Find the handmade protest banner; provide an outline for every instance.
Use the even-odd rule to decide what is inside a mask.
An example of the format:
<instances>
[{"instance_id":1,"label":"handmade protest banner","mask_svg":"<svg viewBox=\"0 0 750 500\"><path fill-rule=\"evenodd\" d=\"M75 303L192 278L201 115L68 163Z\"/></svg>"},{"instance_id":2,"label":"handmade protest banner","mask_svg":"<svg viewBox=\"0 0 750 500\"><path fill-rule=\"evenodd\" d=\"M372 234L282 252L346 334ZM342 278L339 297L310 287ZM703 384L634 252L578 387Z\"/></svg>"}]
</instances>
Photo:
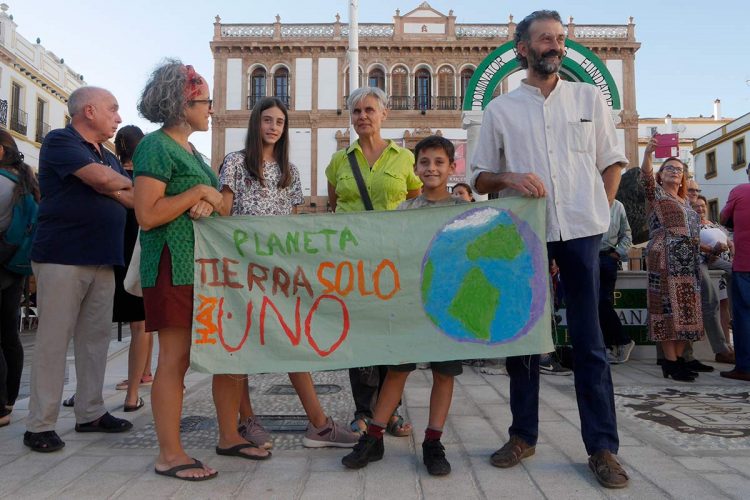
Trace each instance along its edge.
<instances>
[{"instance_id":1,"label":"handmade protest banner","mask_svg":"<svg viewBox=\"0 0 750 500\"><path fill-rule=\"evenodd\" d=\"M545 199L507 198L479 203L400 211L267 217L235 216L195 221L195 280L191 364L198 371L214 373L259 373L328 370L360 366L499 357L552 351L547 258L544 240Z\"/></svg>"}]
</instances>

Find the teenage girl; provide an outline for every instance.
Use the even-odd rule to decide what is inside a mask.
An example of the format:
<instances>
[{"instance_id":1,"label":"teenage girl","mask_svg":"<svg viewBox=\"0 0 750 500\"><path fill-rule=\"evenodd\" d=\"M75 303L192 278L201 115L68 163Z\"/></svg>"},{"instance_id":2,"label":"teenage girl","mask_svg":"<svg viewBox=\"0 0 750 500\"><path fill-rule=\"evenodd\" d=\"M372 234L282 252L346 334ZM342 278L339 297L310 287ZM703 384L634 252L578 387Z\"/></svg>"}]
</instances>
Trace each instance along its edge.
<instances>
[{"instance_id":1,"label":"teenage girl","mask_svg":"<svg viewBox=\"0 0 750 500\"><path fill-rule=\"evenodd\" d=\"M296 213L296 206L304 202L298 169L288 159L289 139L287 109L278 98L267 97L260 100L253 108L249 122L245 149L226 155L220 173L221 192L224 200L224 212L220 215L250 215L257 216L288 215ZM297 393L308 416L309 424L302 443L306 447L353 447L359 439L351 431L335 422L323 411L314 388L311 373L289 373L289 378ZM272 447L270 436L255 416L250 401L246 377L240 376L232 378L233 387L228 388L227 395L240 393L239 403L240 433L247 441L268 449Z\"/></svg>"}]
</instances>

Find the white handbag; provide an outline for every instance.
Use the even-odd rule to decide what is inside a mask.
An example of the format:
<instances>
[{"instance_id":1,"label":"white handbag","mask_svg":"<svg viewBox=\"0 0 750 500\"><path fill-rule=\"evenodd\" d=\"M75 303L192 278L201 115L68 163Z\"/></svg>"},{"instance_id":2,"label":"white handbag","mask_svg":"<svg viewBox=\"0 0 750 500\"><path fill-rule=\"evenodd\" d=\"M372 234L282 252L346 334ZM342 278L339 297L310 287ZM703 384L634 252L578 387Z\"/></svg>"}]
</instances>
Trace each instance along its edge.
<instances>
[{"instance_id":1,"label":"white handbag","mask_svg":"<svg viewBox=\"0 0 750 500\"><path fill-rule=\"evenodd\" d=\"M125 290L132 295L142 297L143 295L141 284L140 267L141 252L140 237L140 233L136 240L132 256L123 284Z\"/></svg>"}]
</instances>

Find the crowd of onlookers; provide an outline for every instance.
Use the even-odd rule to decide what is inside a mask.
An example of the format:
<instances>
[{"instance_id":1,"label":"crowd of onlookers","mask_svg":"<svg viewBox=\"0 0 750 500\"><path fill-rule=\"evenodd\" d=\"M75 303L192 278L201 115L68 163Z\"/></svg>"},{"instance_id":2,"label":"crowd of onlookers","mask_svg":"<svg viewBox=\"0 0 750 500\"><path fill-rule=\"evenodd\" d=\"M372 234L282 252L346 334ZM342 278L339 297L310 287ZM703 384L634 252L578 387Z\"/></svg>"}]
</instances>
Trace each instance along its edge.
<instances>
[{"instance_id":1,"label":"crowd of onlookers","mask_svg":"<svg viewBox=\"0 0 750 500\"><path fill-rule=\"evenodd\" d=\"M185 375L189 365L193 299L193 220L214 216L294 214L303 201L299 171L289 160L289 118L285 104L273 97L261 99L252 110L244 148L227 155L217 176L190 142L191 134L208 130L213 104L207 81L191 66L169 59L154 70L140 96L139 114L160 127L146 136L135 126L122 127L116 97L103 88L84 87L72 92L68 104L71 124L46 136L41 150L38 183L9 133L0 130L0 174L0 208L0 314L0 426L8 425L19 387L23 353L18 336L18 309L25 272L6 264L20 252L20 243L3 246L25 203L34 210L36 233L24 259L33 266L39 319L31 372L31 391L24 444L36 452L54 452L66 445L55 430L61 403L74 408L77 432L123 432L133 428L130 421L111 415L104 406L102 391L112 321L131 323L128 378L116 385L125 391L124 412L135 412L145 406L138 387L152 385L151 404L159 445L155 473L189 481L212 479L218 472L186 454L180 435ZM325 171L330 209L335 212L414 209L474 202L474 193L546 198L546 238L556 295L564 296L582 435L592 472L605 488L626 487L629 477L617 459L618 439L610 365L627 361L635 344L622 327L614 300L617 274L632 242L625 207L614 198L627 160L621 152L608 107L595 86L564 81L558 75L565 48L564 28L556 11L535 11L516 26L515 41L518 63L528 73L518 89L491 102L485 110L478 145L469 166L468 181L448 188L448 178L456 171L453 143L439 136L426 137L411 151L380 135L388 115L387 96L378 88L353 89L347 103L358 139L332 157ZM645 151L640 178L645 191L650 236L647 249L649 336L658 345L663 377L688 382L711 368L692 357L691 343L708 336L717 362L736 364L721 376L750 381L749 311L750 298L750 183L734 188L718 222L707 220L707 201L679 158L667 158L654 175L651 158L656 142L653 138ZM415 365L353 367L348 371L356 410L350 424L335 422L322 408L309 373L288 374L309 419L304 446L353 448L341 461L353 470L384 457L383 435L408 436L414 429L398 411L404 386ZM216 454L255 460L270 459L273 440L254 412L245 374L214 374L213 394L219 430ZM507 357L512 419L508 441L490 457L491 464L505 469L534 454L538 435L539 373L556 371L547 355ZM451 401L454 379L464 369L460 360L429 364L433 374L429 419L422 446L424 464L431 475L445 475L451 471L441 439ZM75 396L62 402L68 345L73 340L77 386ZM141 298L125 291L126 269L136 266ZM158 370L151 372L152 333L158 331ZM709 270L723 271L718 287L710 280ZM115 155L103 145L114 136Z\"/></svg>"}]
</instances>

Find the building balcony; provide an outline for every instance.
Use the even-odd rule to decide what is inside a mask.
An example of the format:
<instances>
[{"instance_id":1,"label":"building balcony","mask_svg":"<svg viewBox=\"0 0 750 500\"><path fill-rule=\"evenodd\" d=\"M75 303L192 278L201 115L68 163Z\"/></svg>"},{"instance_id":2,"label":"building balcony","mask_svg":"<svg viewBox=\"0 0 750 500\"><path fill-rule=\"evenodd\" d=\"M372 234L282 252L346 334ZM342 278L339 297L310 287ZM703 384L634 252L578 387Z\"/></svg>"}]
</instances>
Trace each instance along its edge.
<instances>
[{"instance_id":1,"label":"building balcony","mask_svg":"<svg viewBox=\"0 0 750 500\"><path fill-rule=\"evenodd\" d=\"M8 108L8 101L3 99L0 99L0 125L6 126L7 128Z\"/></svg>"},{"instance_id":2,"label":"building balcony","mask_svg":"<svg viewBox=\"0 0 750 500\"><path fill-rule=\"evenodd\" d=\"M36 124L36 132L35 139L37 143L42 143L47 134L50 132L50 125L44 122L38 121Z\"/></svg>"},{"instance_id":3,"label":"building balcony","mask_svg":"<svg viewBox=\"0 0 750 500\"><path fill-rule=\"evenodd\" d=\"M268 96L262 95L249 95L247 98L247 109L251 111L258 102ZM291 100L290 96L287 95L283 96L270 96L277 98L286 106L288 110L291 109Z\"/></svg>"},{"instance_id":4,"label":"building balcony","mask_svg":"<svg viewBox=\"0 0 750 500\"><path fill-rule=\"evenodd\" d=\"M27 124L28 114L24 111L18 108L12 108L11 111L10 129L22 135L27 135Z\"/></svg>"}]
</instances>

